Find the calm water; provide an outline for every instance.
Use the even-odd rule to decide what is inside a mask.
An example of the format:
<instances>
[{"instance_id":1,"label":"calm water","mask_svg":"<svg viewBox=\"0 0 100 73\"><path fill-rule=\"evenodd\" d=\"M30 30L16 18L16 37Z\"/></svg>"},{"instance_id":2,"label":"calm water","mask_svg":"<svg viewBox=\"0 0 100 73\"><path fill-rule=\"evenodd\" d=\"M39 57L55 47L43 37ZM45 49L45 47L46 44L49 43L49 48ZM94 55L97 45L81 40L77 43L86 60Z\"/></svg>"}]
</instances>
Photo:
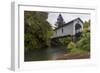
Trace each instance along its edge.
<instances>
[{"instance_id":1,"label":"calm water","mask_svg":"<svg viewBox=\"0 0 100 73\"><path fill-rule=\"evenodd\" d=\"M61 48L51 48L47 50L48 56L49 54L49 59L54 60L55 60L65 53L65 51Z\"/></svg>"},{"instance_id":2,"label":"calm water","mask_svg":"<svg viewBox=\"0 0 100 73\"><path fill-rule=\"evenodd\" d=\"M57 60L55 59L59 58L59 56L63 55L65 52L64 48L60 48L54 47L53 48L49 48L45 51L31 51L27 53L25 53L25 61L35 61L48 60Z\"/></svg>"}]
</instances>

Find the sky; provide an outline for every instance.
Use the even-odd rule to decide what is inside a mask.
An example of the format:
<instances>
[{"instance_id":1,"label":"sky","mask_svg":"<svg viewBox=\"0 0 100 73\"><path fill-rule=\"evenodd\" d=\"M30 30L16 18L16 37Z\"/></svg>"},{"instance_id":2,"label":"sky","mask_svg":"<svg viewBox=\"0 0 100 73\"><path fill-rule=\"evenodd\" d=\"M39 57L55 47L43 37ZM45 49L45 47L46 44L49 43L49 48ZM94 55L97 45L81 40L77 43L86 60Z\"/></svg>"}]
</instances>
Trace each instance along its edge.
<instances>
[{"instance_id":1,"label":"sky","mask_svg":"<svg viewBox=\"0 0 100 73\"><path fill-rule=\"evenodd\" d=\"M60 14L61 14L63 18L66 23L74 19L80 17L78 18L82 18L80 19L84 22L89 20L90 18L90 14L86 14L82 13L84 14L76 13L57 13L49 12L47 21L51 24L51 26L55 27L55 25L54 25L56 22L59 15Z\"/></svg>"}]
</instances>

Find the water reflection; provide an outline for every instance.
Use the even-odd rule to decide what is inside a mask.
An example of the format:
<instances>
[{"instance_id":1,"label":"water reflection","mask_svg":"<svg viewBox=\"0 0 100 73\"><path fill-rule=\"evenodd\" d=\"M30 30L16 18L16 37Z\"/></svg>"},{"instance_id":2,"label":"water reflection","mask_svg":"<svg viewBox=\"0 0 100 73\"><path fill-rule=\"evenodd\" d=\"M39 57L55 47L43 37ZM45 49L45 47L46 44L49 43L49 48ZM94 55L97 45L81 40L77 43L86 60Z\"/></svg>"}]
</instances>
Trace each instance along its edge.
<instances>
[{"instance_id":1,"label":"water reflection","mask_svg":"<svg viewBox=\"0 0 100 73\"><path fill-rule=\"evenodd\" d=\"M49 56L49 59L52 60L56 60L60 58L65 52L63 49L59 48L56 48L55 47L48 49L47 52Z\"/></svg>"},{"instance_id":2,"label":"water reflection","mask_svg":"<svg viewBox=\"0 0 100 73\"><path fill-rule=\"evenodd\" d=\"M39 51L41 50L36 51L38 50L33 50L32 52L32 50L26 53L25 54L24 60L27 61L36 61L49 60L55 60L60 59L58 58L64 54L64 50L60 49L62 48L53 47L51 48L46 49L48 50L43 50Z\"/></svg>"}]
</instances>

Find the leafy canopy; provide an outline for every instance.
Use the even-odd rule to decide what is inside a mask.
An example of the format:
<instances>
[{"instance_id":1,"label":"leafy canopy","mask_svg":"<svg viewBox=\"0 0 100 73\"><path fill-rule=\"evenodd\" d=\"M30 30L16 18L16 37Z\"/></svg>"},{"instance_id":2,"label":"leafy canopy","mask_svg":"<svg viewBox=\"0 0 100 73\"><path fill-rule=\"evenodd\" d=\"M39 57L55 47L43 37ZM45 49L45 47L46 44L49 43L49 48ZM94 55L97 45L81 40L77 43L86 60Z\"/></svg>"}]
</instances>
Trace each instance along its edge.
<instances>
[{"instance_id":1,"label":"leafy canopy","mask_svg":"<svg viewBox=\"0 0 100 73\"><path fill-rule=\"evenodd\" d=\"M25 49L27 50L32 49L38 49L48 47L50 44L50 37L52 36L53 32L53 31L50 25L46 20L48 17L48 13L47 12L43 12L31 11L24 11L24 25L25 23L24 31L24 35L25 33L24 38L25 42L24 40L25 45Z\"/></svg>"}]
</instances>

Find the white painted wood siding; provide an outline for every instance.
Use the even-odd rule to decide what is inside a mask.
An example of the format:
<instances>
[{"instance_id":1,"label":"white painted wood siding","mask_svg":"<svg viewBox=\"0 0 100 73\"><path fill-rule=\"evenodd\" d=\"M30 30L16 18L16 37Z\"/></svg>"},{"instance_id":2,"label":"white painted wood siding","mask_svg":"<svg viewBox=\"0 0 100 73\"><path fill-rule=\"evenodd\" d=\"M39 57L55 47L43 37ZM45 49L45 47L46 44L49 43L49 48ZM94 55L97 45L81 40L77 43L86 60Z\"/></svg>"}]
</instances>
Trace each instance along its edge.
<instances>
[{"instance_id":1,"label":"white painted wood siding","mask_svg":"<svg viewBox=\"0 0 100 73\"><path fill-rule=\"evenodd\" d=\"M69 35L73 35L73 23L70 24L65 26L54 31L54 35L51 37L56 37ZM63 33L62 31L63 29Z\"/></svg>"},{"instance_id":2,"label":"white painted wood siding","mask_svg":"<svg viewBox=\"0 0 100 73\"><path fill-rule=\"evenodd\" d=\"M69 35L75 35L77 33L82 31L83 29L83 23L78 19L69 24L55 30L54 29L54 33L52 37L52 38L64 36ZM76 31L75 30L75 26L77 23L81 25L82 28ZM62 31L63 28L63 33Z\"/></svg>"}]
</instances>

